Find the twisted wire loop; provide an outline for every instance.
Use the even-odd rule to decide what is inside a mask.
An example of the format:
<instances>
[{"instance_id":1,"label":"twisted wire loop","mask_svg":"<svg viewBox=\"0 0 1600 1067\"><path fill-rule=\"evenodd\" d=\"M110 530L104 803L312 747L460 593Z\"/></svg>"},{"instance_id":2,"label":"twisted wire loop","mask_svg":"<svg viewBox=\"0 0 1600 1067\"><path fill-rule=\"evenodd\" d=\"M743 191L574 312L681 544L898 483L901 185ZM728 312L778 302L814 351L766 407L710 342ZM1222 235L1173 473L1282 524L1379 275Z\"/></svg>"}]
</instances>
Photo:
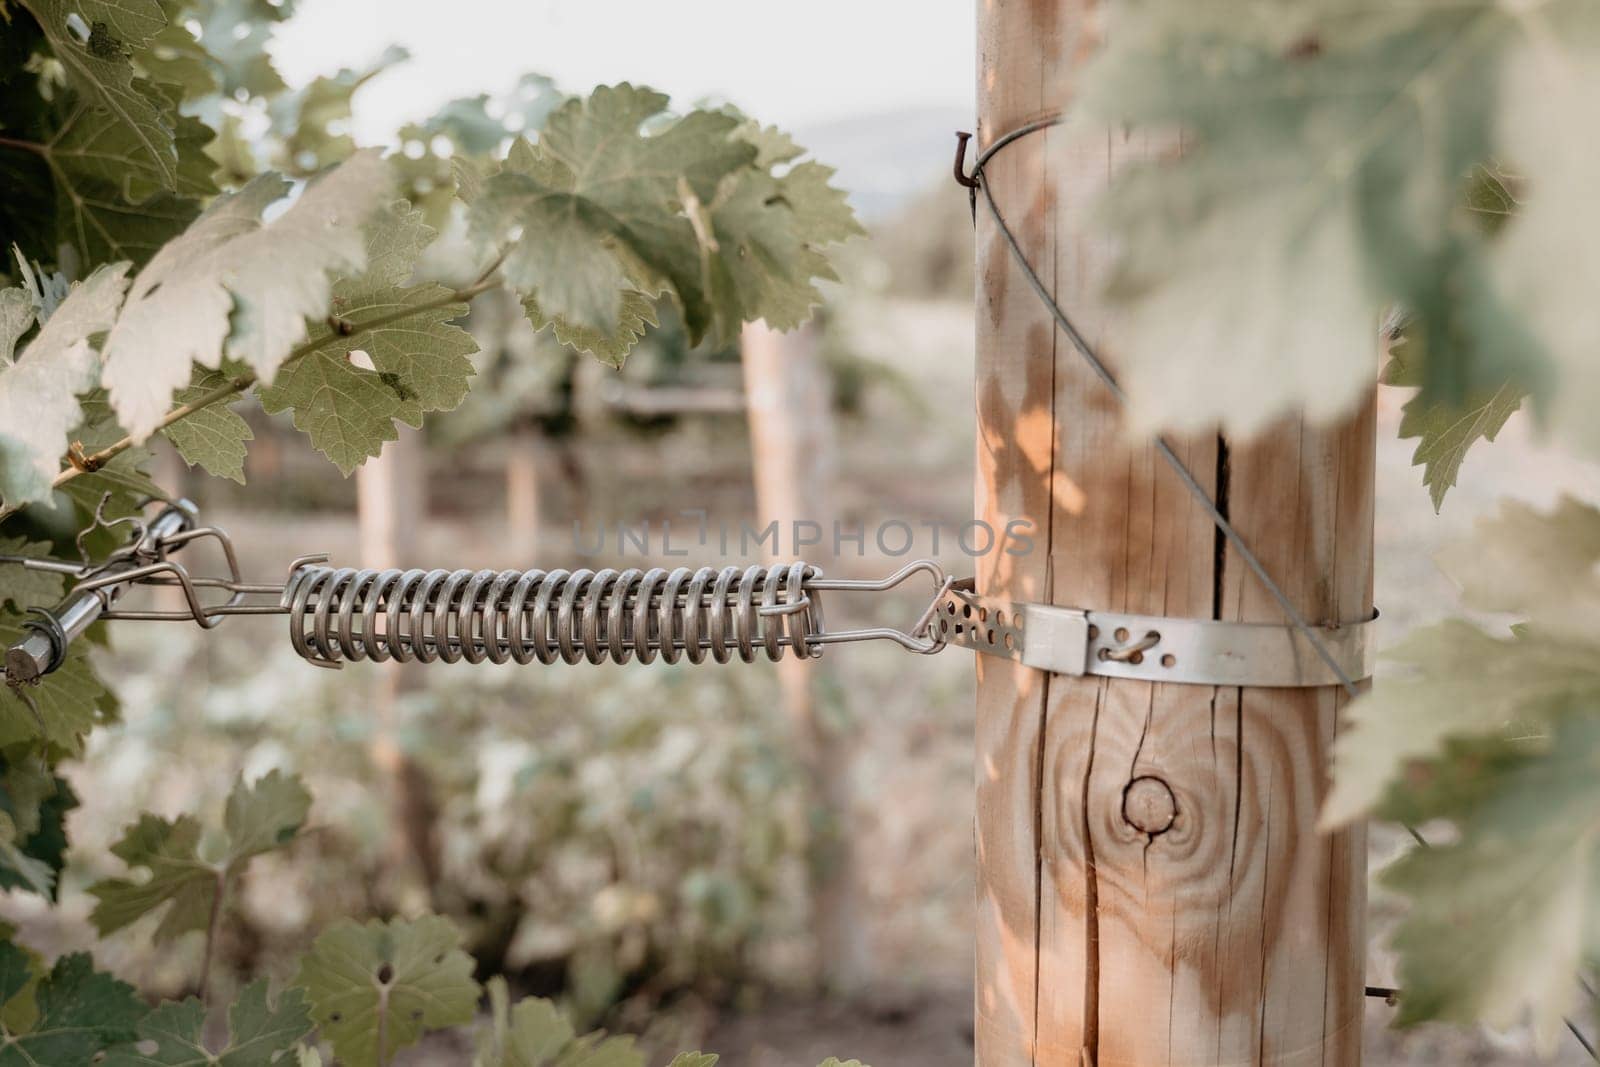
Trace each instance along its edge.
<instances>
[{"instance_id":1,"label":"twisted wire loop","mask_svg":"<svg viewBox=\"0 0 1600 1067\"><path fill-rule=\"evenodd\" d=\"M279 606L289 614L291 644L300 656L322 666L336 666L345 660L552 663L653 661L728 662L735 656L747 664L762 655L776 662L790 650L803 659L820 655L824 625L820 591L806 584L822 575L818 568L799 562L777 566L576 570L381 570L302 565L291 574Z\"/></svg>"}]
</instances>

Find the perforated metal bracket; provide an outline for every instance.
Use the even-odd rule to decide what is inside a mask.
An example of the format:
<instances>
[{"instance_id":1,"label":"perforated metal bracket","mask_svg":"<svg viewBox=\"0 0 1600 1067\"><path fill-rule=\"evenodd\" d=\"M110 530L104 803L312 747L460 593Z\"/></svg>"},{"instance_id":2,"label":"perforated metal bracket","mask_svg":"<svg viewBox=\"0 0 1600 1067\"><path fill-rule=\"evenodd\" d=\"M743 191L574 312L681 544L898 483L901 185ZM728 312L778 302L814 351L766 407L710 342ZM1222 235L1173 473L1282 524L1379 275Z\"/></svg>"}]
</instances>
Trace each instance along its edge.
<instances>
[{"instance_id":1,"label":"perforated metal bracket","mask_svg":"<svg viewBox=\"0 0 1600 1067\"><path fill-rule=\"evenodd\" d=\"M1241 623L1089 611L1036 603L1018 604L975 595L970 578L947 589L930 622L930 634L948 643L1020 662L1027 667L1067 675L1090 675L1209 686L1314 687L1340 685L1340 680L1302 632L1289 625ZM1372 676L1372 620L1342 626L1317 628L1317 635L1348 677L1357 681Z\"/></svg>"}]
</instances>

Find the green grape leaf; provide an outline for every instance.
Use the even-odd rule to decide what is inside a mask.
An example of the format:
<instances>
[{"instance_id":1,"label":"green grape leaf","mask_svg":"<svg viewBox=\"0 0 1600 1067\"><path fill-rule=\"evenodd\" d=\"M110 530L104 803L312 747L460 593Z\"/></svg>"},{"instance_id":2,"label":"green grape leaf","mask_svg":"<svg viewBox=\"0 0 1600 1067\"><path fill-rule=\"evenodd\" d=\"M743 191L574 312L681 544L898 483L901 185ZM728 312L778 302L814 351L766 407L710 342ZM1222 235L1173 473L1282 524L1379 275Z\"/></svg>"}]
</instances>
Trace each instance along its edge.
<instances>
[{"instance_id":1,"label":"green grape leaf","mask_svg":"<svg viewBox=\"0 0 1600 1067\"><path fill-rule=\"evenodd\" d=\"M122 258L141 265L200 214L202 200L217 192L212 176L214 165L206 150L214 135L207 125L190 116L178 116L175 141L178 165L173 189L156 189L157 176L128 159L126 131L111 117L82 106L74 112L39 150L48 163L55 190L56 241L76 248L87 263Z\"/></svg>"},{"instance_id":2,"label":"green grape leaf","mask_svg":"<svg viewBox=\"0 0 1600 1067\"><path fill-rule=\"evenodd\" d=\"M667 97L625 84L597 89L587 100L572 100L552 113L536 147L519 140L502 170L486 178L469 207L469 231L476 243L488 249L511 240L503 269L509 282L525 295L535 296L545 315L559 318L571 326L613 336L620 328L627 292L654 292L666 281L677 291L692 331L702 332L710 323L693 228L682 210L685 193L709 202L721 178L753 163L757 149L732 135L740 120L724 114L698 110L647 136L642 126L663 119Z\"/></svg>"},{"instance_id":3,"label":"green grape leaf","mask_svg":"<svg viewBox=\"0 0 1600 1067\"><path fill-rule=\"evenodd\" d=\"M13 754L7 756L4 777L0 784L0 810L11 823L12 831L0 840L0 887L28 889L53 901L60 872L64 865L67 842L65 820L67 812L78 806L78 798L65 780L55 776L40 754Z\"/></svg>"},{"instance_id":4,"label":"green grape leaf","mask_svg":"<svg viewBox=\"0 0 1600 1067\"><path fill-rule=\"evenodd\" d=\"M1593 5L1557 0L1534 12L1486 0L1455 4L1400 4L1358 9L1353 0L1314 5L1266 5L1230 0L1219 4L1132 6L1112 11L1105 47L1081 79L1076 118L1183 132L1184 152L1129 167L1113 180L1099 210L1120 254L1106 293L1117 315L1116 348L1133 431L1223 429L1246 436L1291 409L1325 420L1350 409L1372 384L1373 323L1390 303L1405 307L1432 351L1424 395L1452 403L1510 379L1517 389L1535 389L1543 374L1506 285L1492 271L1483 227L1462 225L1460 203L1475 167L1494 158L1524 159L1509 143L1499 111L1502 71L1535 54L1550 69L1588 69L1581 49L1595 40ZM1568 131L1589 112L1535 107L1543 128ZM1583 288L1572 260L1539 245L1546 273L1564 273L1575 290ZM1567 198L1553 197L1570 242L1587 229L1570 216ZM1542 55L1543 42L1558 42L1566 54ZM1528 224L1525 217L1506 227L1506 238Z\"/></svg>"},{"instance_id":5,"label":"green grape leaf","mask_svg":"<svg viewBox=\"0 0 1600 1067\"><path fill-rule=\"evenodd\" d=\"M467 395L477 346L470 333L451 323L467 314L467 305L453 298L450 290L436 283L406 286L418 257L435 236L418 211L402 203L376 217L368 232L367 270L361 277L340 280L333 288L332 312L351 330L346 337L325 324L312 330L314 351L287 366L272 385L259 391L264 409L272 413L292 408L295 425L309 435L313 445L347 474L398 436L394 421L420 427L425 412L454 409Z\"/></svg>"},{"instance_id":6,"label":"green grape leaf","mask_svg":"<svg viewBox=\"0 0 1600 1067\"><path fill-rule=\"evenodd\" d=\"M451 140L458 150L470 156L484 156L491 153L516 132L530 133L542 129L553 112L569 98L556 87L552 79L536 73L527 73L520 78L511 92L494 101L501 108L499 119L489 113L491 99L487 94L451 100L420 125L420 132L430 135L443 134Z\"/></svg>"},{"instance_id":7,"label":"green grape leaf","mask_svg":"<svg viewBox=\"0 0 1600 1067\"><path fill-rule=\"evenodd\" d=\"M863 234L841 191L829 183L833 170L813 162L797 163L782 178L752 169L727 178L707 211L709 238L703 238L715 321L720 337L734 337L743 320L761 318L775 329L786 330L802 324L822 298L811 280L836 277L820 247Z\"/></svg>"},{"instance_id":8,"label":"green grape leaf","mask_svg":"<svg viewBox=\"0 0 1600 1067\"><path fill-rule=\"evenodd\" d=\"M342 129L349 124L353 94L373 78L409 58L409 53L403 48L391 45L372 64L360 69L343 68L335 75L317 77L300 90L275 97L271 103L272 129L282 139L278 165L288 173L310 174L348 158L356 149L354 138Z\"/></svg>"},{"instance_id":9,"label":"green grape leaf","mask_svg":"<svg viewBox=\"0 0 1600 1067\"><path fill-rule=\"evenodd\" d=\"M1546 515L1518 502L1505 502L1499 515L1480 523L1472 537L1441 552L1439 565L1462 586L1465 603L1478 611L1521 614L1527 621L1504 636L1495 636L1470 623L1452 619L1415 633L1388 655L1408 669L1399 677L1378 679L1372 691L1351 704L1333 748L1333 786L1322 815L1324 825L1342 824L1367 813L1410 763L1435 758L1446 740L1541 730L1565 712L1600 700L1600 574L1600 511L1568 499Z\"/></svg>"},{"instance_id":10,"label":"green grape leaf","mask_svg":"<svg viewBox=\"0 0 1600 1067\"><path fill-rule=\"evenodd\" d=\"M273 770L249 786L240 780L230 792L225 804L223 825L227 840L223 863L236 866L256 856L283 847L295 838L309 814L312 799L299 777Z\"/></svg>"},{"instance_id":11,"label":"green grape leaf","mask_svg":"<svg viewBox=\"0 0 1600 1067\"><path fill-rule=\"evenodd\" d=\"M100 363L89 338L108 329L114 321L126 286L126 263L99 268L74 289L10 366L0 366L0 499L10 506L47 499L68 443L68 432L80 421L81 409L76 395L92 387Z\"/></svg>"},{"instance_id":12,"label":"green grape leaf","mask_svg":"<svg viewBox=\"0 0 1600 1067\"><path fill-rule=\"evenodd\" d=\"M1535 381L1533 391L1542 413L1559 436L1592 455L1600 453L1600 435L1589 399L1600 389L1600 369L1594 356L1594 340L1600 321L1590 280L1600 273L1600 251L1589 238L1600 225L1600 211L1593 194L1600 170L1594 150L1573 134L1600 103L1600 14L1590 5L1568 1L1533 15L1538 42L1561 42L1558 50L1523 49L1505 76L1506 88L1500 123L1506 138L1504 157L1515 161L1528 194L1495 247L1494 276L1500 290L1525 314L1531 331L1531 352L1524 359L1555 371Z\"/></svg>"},{"instance_id":13,"label":"green grape leaf","mask_svg":"<svg viewBox=\"0 0 1600 1067\"><path fill-rule=\"evenodd\" d=\"M16 344L35 322L34 300L26 289L18 287L0 290L0 367L11 364L14 360Z\"/></svg>"},{"instance_id":14,"label":"green grape leaf","mask_svg":"<svg viewBox=\"0 0 1600 1067\"><path fill-rule=\"evenodd\" d=\"M1511 499L1502 501L1499 512L1479 520L1470 536L1448 543L1437 556L1441 569L1461 586L1464 604L1478 611L1521 615L1527 623L1522 632L1535 632L1594 644L1600 631L1600 575L1595 568L1600 562L1600 510L1587 503L1565 496L1548 513Z\"/></svg>"},{"instance_id":15,"label":"green grape leaf","mask_svg":"<svg viewBox=\"0 0 1600 1067\"><path fill-rule=\"evenodd\" d=\"M88 888L98 902L90 918L104 936L170 904L154 936L158 943L204 927L220 890L251 858L291 842L305 821L312 800L298 777L272 771L252 785L238 780L226 801L222 838L212 847L202 849L202 826L189 814L170 820L147 813L129 827L111 851L131 868L148 872L141 881L120 878L104 879Z\"/></svg>"},{"instance_id":16,"label":"green grape leaf","mask_svg":"<svg viewBox=\"0 0 1600 1067\"><path fill-rule=\"evenodd\" d=\"M205 1042L206 1008L197 997L161 1004L138 1025L138 1039L149 1051L136 1047L115 1051L106 1060L107 1067L267 1067L288 1063L300 1040L310 1032L313 1025L301 990L291 988L281 993L275 1006L269 998L269 982L262 978L245 987L228 1010L229 1036L224 1048L213 1052Z\"/></svg>"},{"instance_id":17,"label":"green grape leaf","mask_svg":"<svg viewBox=\"0 0 1600 1067\"><path fill-rule=\"evenodd\" d=\"M1334 746L1334 783L1321 816L1325 827L1339 825L1364 816L1411 762L1436 756L1446 739L1503 732L1523 724L1547 722L1554 714L1586 701L1600 700L1600 646L1527 635L1493 636L1464 621L1450 620L1416 632L1386 656L1410 670L1405 676L1379 678L1371 692L1349 706Z\"/></svg>"},{"instance_id":18,"label":"green grape leaf","mask_svg":"<svg viewBox=\"0 0 1600 1067\"><path fill-rule=\"evenodd\" d=\"M190 467L199 466L211 474L245 484L244 461L247 455L247 442L253 439L253 432L247 422L225 401L211 404L162 429L163 433ZM219 371L205 371L195 377L190 386L176 394L175 399L179 405L190 403L230 380Z\"/></svg>"},{"instance_id":19,"label":"green grape leaf","mask_svg":"<svg viewBox=\"0 0 1600 1067\"><path fill-rule=\"evenodd\" d=\"M622 307L616 328L609 332L575 325L563 319L546 317L534 296L525 296L521 302L524 312L535 331L550 327L554 336L560 343L580 352L587 352L613 367L622 367L627 355L650 327L660 325L654 302L648 295L636 290L628 290L623 294Z\"/></svg>"},{"instance_id":20,"label":"green grape leaf","mask_svg":"<svg viewBox=\"0 0 1600 1067\"><path fill-rule=\"evenodd\" d=\"M336 1056L350 1067L381 1067L398 1050L415 1043L425 1031L464 1024L472 1019L480 990L472 978L473 960L459 948L459 934L447 920L429 914L414 921L370 921L364 925L345 919L318 936L310 953L303 958L294 984L304 989L322 1036L331 1042Z\"/></svg>"},{"instance_id":21,"label":"green grape leaf","mask_svg":"<svg viewBox=\"0 0 1600 1067\"><path fill-rule=\"evenodd\" d=\"M0 870L9 886L23 888L47 899L53 899L56 873L45 863L29 856L20 848L18 843L20 835L10 815L0 812Z\"/></svg>"},{"instance_id":22,"label":"green grape leaf","mask_svg":"<svg viewBox=\"0 0 1600 1067\"><path fill-rule=\"evenodd\" d=\"M97 901L91 919L102 936L109 934L166 905L172 904L154 935L158 944L190 931L205 928L222 874L198 855L202 826L187 814L173 821L146 813L127 829L111 851L131 868L147 870L148 876L140 882L119 878L101 880L88 888Z\"/></svg>"},{"instance_id":23,"label":"green grape leaf","mask_svg":"<svg viewBox=\"0 0 1600 1067\"><path fill-rule=\"evenodd\" d=\"M1456 484L1462 463L1469 449L1480 440L1493 442L1510 417L1520 408L1526 395L1509 382L1458 405L1417 395L1404 404L1398 435L1403 439L1419 438L1411 463L1424 468L1423 480L1437 513L1448 490ZM1413 342L1406 340L1391 348L1391 359L1384 373L1384 383L1396 386L1423 386L1423 372L1408 352Z\"/></svg>"},{"instance_id":24,"label":"green grape leaf","mask_svg":"<svg viewBox=\"0 0 1600 1067\"><path fill-rule=\"evenodd\" d=\"M291 15L295 5L289 0L209 0L193 13L201 24L200 42L217 66L222 94L231 97L241 91L250 96L273 97L287 88L272 64L267 49L275 24Z\"/></svg>"},{"instance_id":25,"label":"green grape leaf","mask_svg":"<svg viewBox=\"0 0 1600 1067\"><path fill-rule=\"evenodd\" d=\"M492 1013L489 1027L479 1031L472 1067L645 1067L645 1056L635 1048L632 1035L609 1037L600 1031L579 1037L561 1011L550 1001L529 996L511 1007L504 979L496 977L487 984ZM686 1052L673 1060L670 1067L713 1067L718 1057Z\"/></svg>"},{"instance_id":26,"label":"green grape leaf","mask_svg":"<svg viewBox=\"0 0 1600 1067\"><path fill-rule=\"evenodd\" d=\"M155 81L176 90L180 100L192 101L210 96L220 88L214 59L201 43L185 17L186 0L159 0L166 22L165 27L151 39L150 47L139 56L139 66Z\"/></svg>"},{"instance_id":27,"label":"green grape leaf","mask_svg":"<svg viewBox=\"0 0 1600 1067\"><path fill-rule=\"evenodd\" d=\"M65 585L65 575L30 569L19 563L0 562L0 609L9 603L13 610L20 613L34 606L49 607L60 601ZM7 555L46 559L51 553L52 546L46 542L30 542L20 537L8 538L0 537L0 556Z\"/></svg>"},{"instance_id":28,"label":"green grape leaf","mask_svg":"<svg viewBox=\"0 0 1600 1067\"><path fill-rule=\"evenodd\" d=\"M715 1067L720 1058L717 1054L713 1054L697 1052L686 1052L676 1055L668 1067Z\"/></svg>"},{"instance_id":29,"label":"green grape leaf","mask_svg":"<svg viewBox=\"0 0 1600 1067\"><path fill-rule=\"evenodd\" d=\"M490 1025L478 1032L473 1067L541 1067L555 1059L575 1038L575 1030L552 1002L539 998L524 998L511 1009L505 980L497 975L487 983L491 1012Z\"/></svg>"},{"instance_id":30,"label":"green grape leaf","mask_svg":"<svg viewBox=\"0 0 1600 1067\"><path fill-rule=\"evenodd\" d=\"M138 78L130 58L144 54L167 24L159 0L17 0L20 5L34 16L66 73L68 82L96 111L114 122L129 165L128 188L132 200L139 201L158 191L178 188L178 167L172 103L149 81Z\"/></svg>"},{"instance_id":31,"label":"green grape leaf","mask_svg":"<svg viewBox=\"0 0 1600 1067\"><path fill-rule=\"evenodd\" d=\"M360 270L366 261L361 226L387 199L390 174L375 152L360 152L310 185L288 208L267 223L261 213L285 194L288 184L273 175L255 179L239 192L218 198L186 232L163 247L133 281L123 313L106 337L103 380L121 422L138 442L156 429L175 392L189 382L193 363L216 370L225 355L245 363L266 383L307 334L306 320L326 315L332 296L330 274Z\"/></svg>"},{"instance_id":32,"label":"green grape leaf","mask_svg":"<svg viewBox=\"0 0 1600 1067\"><path fill-rule=\"evenodd\" d=\"M16 927L9 923L0 922L0 1027L7 1033L21 1033L32 1029L38 1018L36 995L38 981L48 969L39 955L15 942Z\"/></svg>"},{"instance_id":33,"label":"green grape leaf","mask_svg":"<svg viewBox=\"0 0 1600 1067\"><path fill-rule=\"evenodd\" d=\"M1600 945L1592 902L1600 889L1600 780L1593 772L1600 749L1600 720L1579 714L1564 719L1538 754L1501 751L1491 759L1479 752L1466 776L1473 788L1448 792L1455 806L1434 813L1456 820L1461 832L1455 842L1410 852L1380 874L1383 886L1408 898L1409 910L1393 936L1402 988L1397 1025L1436 1020L1484 1023L1504 1029L1530 1016L1540 1049L1549 1054L1563 1031L1563 1016L1574 1009L1578 988L1573 976Z\"/></svg>"},{"instance_id":34,"label":"green grape leaf","mask_svg":"<svg viewBox=\"0 0 1600 1067\"><path fill-rule=\"evenodd\" d=\"M69 648L65 661L58 669L33 683L0 687L0 746L44 740L72 754L81 753L83 736L115 709L115 700L94 674L84 648L79 644ZM21 616L0 612L0 647L7 646L26 635Z\"/></svg>"},{"instance_id":35,"label":"green grape leaf","mask_svg":"<svg viewBox=\"0 0 1600 1067\"><path fill-rule=\"evenodd\" d=\"M105 973L94 972L89 955L80 953L62 956L33 989L38 1014L27 1031L4 1033L0 1046L0 1067L35 1067L95 1063L99 1055L136 1039L136 1026L148 1010L133 988ZM14 944L0 942L0 995L9 994L8 1000L22 992L18 982L26 956Z\"/></svg>"}]
</instances>

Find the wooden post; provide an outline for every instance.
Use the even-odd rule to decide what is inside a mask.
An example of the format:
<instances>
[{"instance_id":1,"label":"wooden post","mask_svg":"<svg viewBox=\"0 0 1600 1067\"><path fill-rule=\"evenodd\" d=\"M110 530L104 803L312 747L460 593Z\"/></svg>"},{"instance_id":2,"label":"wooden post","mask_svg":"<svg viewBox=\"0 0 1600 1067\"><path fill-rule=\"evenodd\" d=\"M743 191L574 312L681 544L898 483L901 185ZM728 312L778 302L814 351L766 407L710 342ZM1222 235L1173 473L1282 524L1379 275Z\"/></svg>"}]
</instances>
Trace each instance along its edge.
<instances>
[{"instance_id":1,"label":"wooden post","mask_svg":"<svg viewBox=\"0 0 1600 1067\"><path fill-rule=\"evenodd\" d=\"M1048 675L978 656L977 807L978 890L976 1056L981 1067L1039 1064L1098 1065L1359 1064L1365 891L1364 830L1317 834L1340 691L1214 688ZM977 247L977 515L999 531L1014 519L1031 521L1035 542L1027 555L991 554L978 562L979 592L1004 599L1165 616L1283 623L1282 613L1149 446L1126 439L1116 402L1052 323L980 202ZM1345 425L1321 429L1290 419L1248 444L1207 436L1172 443L1307 618L1321 624L1365 618L1371 610L1375 412L1370 401ZM1167 147L1116 131L1056 128L1012 143L990 162L986 176L1012 229L1056 298L1115 368L1116 322L1096 306L1110 252L1090 227L1095 195L1122 162ZM979 0L979 145L1068 104L1072 75L1097 45L1091 0Z\"/></svg>"},{"instance_id":2,"label":"wooden post","mask_svg":"<svg viewBox=\"0 0 1600 1067\"><path fill-rule=\"evenodd\" d=\"M435 806L430 785L421 767L398 745L398 707L405 695L422 687L418 664L388 664L380 668L375 699L375 727L369 751L387 790L390 816L389 857L399 870L410 869L421 883L425 905L429 903L439 876L438 842L434 839ZM420 566L417 556L418 534L426 516L426 447L421 432L401 425L398 440L387 443L380 456L367 460L357 474L359 535L362 566L377 569Z\"/></svg>"},{"instance_id":3,"label":"wooden post","mask_svg":"<svg viewBox=\"0 0 1600 1067\"><path fill-rule=\"evenodd\" d=\"M538 548L541 517L540 474L548 459L541 434L532 425L515 429L505 443L505 507L508 545L527 562L533 559Z\"/></svg>"},{"instance_id":4,"label":"wooden post","mask_svg":"<svg viewBox=\"0 0 1600 1067\"><path fill-rule=\"evenodd\" d=\"M827 542L834 522L826 489L832 457L830 380L819 351L820 335L814 324L784 334L758 322L745 325L741 337L759 523L779 522L781 562L792 562L791 533L795 520L818 523ZM785 709L800 745L809 780L815 835L811 850L811 890L819 979L829 991L855 993L864 982L867 960L851 822L852 806L850 741L817 705L818 679L824 663L786 658L777 664Z\"/></svg>"}]
</instances>

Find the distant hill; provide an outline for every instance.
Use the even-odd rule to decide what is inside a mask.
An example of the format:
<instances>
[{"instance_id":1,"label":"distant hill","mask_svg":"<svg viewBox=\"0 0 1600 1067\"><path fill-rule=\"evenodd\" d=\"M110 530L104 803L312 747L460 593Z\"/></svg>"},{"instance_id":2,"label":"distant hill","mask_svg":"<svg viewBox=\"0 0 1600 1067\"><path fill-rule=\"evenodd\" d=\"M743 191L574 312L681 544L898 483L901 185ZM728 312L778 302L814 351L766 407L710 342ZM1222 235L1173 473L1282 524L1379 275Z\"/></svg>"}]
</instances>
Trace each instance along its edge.
<instances>
[{"instance_id":1,"label":"distant hill","mask_svg":"<svg viewBox=\"0 0 1600 1067\"><path fill-rule=\"evenodd\" d=\"M794 131L798 140L821 161L838 169L837 183L849 192L852 204L867 223L876 223L895 215L942 176L948 178L955 147L955 130L975 128L972 112L939 106L863 115L811 125Z\"/></svg>"}]
</instances>

